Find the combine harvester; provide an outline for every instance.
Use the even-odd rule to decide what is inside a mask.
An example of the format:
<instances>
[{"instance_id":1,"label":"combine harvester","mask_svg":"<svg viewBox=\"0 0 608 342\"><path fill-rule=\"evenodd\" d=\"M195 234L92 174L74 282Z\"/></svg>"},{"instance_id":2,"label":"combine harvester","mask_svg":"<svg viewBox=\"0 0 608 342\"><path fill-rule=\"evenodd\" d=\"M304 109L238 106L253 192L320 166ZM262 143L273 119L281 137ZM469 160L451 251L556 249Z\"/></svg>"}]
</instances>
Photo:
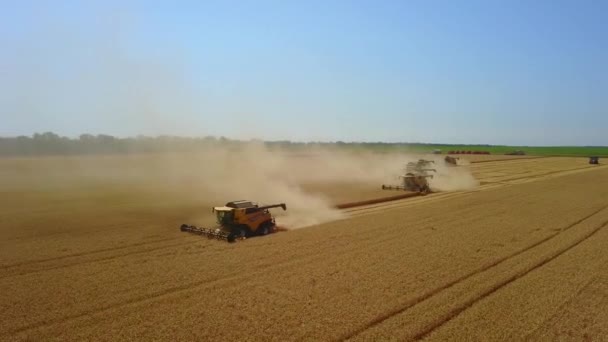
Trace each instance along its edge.
<instances>
[{"instance_id":1,"label":"combine harvester","mask_svg":"<svg viewBox=\"0 0 608 342\"><path fill-rule=\"evenodd\" d=\"M459 164L458 162L460 158L456 157L454 157L447 155L444 159L446 165L449 166L458 166Z\"/></svg>"},{"instance_id":2,"label":"combine harvester","mask_svg":"<svg viewBox=\"0 0 608 342\"><path fill-rule=\"evenodd\" d=\"M184 232L188 232L230 242L233 242L255 236L261 236L277 232L282 229L276 225L274 217L270 213L268 209L280 207L286 210L286 203L260 206L250 201L240 200L229 202L224 207L214 207L212 210L216 215L218 226L213 228L208 228L198 227L191 225L182 224L180 230Z\"/></svg>"},{"instance_id":3,"label":"combine harvester","mask_svg":"<svg viewBox=\"0 0 608 342\"><path fill-rule=\"evenodd\" d=\"M382 190L397 190L417 192L422 195L425 195L431 192L431 190L427 179L434 176L428 172L436 172L436 169L430 168L428 167L435 161L420 159L417 163L409 162L406 166L404 175L398 177L403 180L401 185L382 185Z\"/></svg>"}]
</instances>

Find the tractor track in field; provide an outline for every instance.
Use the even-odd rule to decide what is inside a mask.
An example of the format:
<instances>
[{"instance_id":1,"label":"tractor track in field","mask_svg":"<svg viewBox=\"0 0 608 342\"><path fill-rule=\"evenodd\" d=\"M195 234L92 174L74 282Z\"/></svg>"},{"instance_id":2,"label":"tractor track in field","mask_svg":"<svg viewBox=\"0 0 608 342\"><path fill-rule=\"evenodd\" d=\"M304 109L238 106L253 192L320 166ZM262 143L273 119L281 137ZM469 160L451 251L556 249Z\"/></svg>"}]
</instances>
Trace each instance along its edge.
<instances>
[{"instance_id":1,"label":"tractor track in field","mask_svg":"<svg viewBox=\"0 0 608 342\"><path fill-rule=\"evenodd\" d=\"M269 268L273 268L278 266L283 267L292 266L288 264L305 264L313 260L323 258L323 256L314 255L295 260L291 260L280 263L257 267L254 271L245 273L241 272L236 272L224 275L215 279L208 279L192 282L177 286L170 287L165 289L156 291L118 302L87 310L82 310L76 313L53 319L43 320L5 331L6 332L0 332L0 336L10 336L40 328L65 323L85 317L102 313L123 307L142 303L171 295L204 289L222 285L242 278L248 278L263 274Z\"/></svg>"},{"instance_id":2,"label":"tractor track in field","mask_svg":"<svg viewBox=\"0 0 608 342\"><path fill-rule=\"evenodd\" d=\"M116 254L91 258L93 259L70 261L73 259L85 258L93 255L106 253L128 249L137 248L147 245L179 240L184 240L186 236L181 237L167 238L115 247L110 248L106 248L43 259L32 260L18 263L4 265L0 265L0 269L5 274L0 274L0 279L4 279L12 277L19 276L48 271L102 261L110 260L169 248L192 244L197 241L187 241L154 247ZM370 202L377 203L391 201L395 201L395 197L400 197L407 198L419 195L413 193L397 196L392 196L386 199L375 199ZM364 201L349 203L345 206L348 208L354 208L364 205L370 201ZM51 265L45 268L43 264L66 261L58 265ZM30 269L23 271L19 271L20 268L28 267L30 265Z\"/></svg>"},{"instance_id":3,"label":"tractor track in field","mask_svg":"<svg viewBox=\"0 0 608 342\"><path fill-rule=\"evenodd\" d=\"M485 170L489 172L498 172L503 171L505 167L535 167L539 165L543 165L543 162L547 163L554 162L558 162L556 159L555 161L549 160L527 159L525 160L515 160L499 161L495 161L491 163L481 163L483 164L476 163L472 163L468 166L472 168L481 170Z\"/></svg>"},{"instance_id":4,"label":"tractor track in field","mask_svg":"<svg viewBox=\"0 0 608 342\"><path fill-rule=\"evenodd\" d=\"M474 276L485 272L505 262L533 249L565 232L605 210L608 209L608 204L582 218L531 244L526 247L507 255L436 288L408 301L399 307L380 315L360 328L350 332L337 339L339 341L345 341L354 338L367 330L379 325L388 320L439 294L440 293L466 281ZM581 243L585 240L592 236L604 227L608 225L608 220L588 233L563 250L559 250L550 257L543 260L524 272L519 272L506 280L496 284L476 298L467 302L455 309L450 311L446 316L428 326L427 328L417 334L414 339L421 339L452 319L472 305L495 292L499 289L538 268Z\"/></svg>"},{"instance_id":5,"label":"tractor track in field","mask_svg":"<svg viewBox=\"0 0 608 342\"><path fill-rule=\"evenodd\" d=\"M608 226L608 221L604 221L604 222L582 237L578 239L565 248L556 251L551 255L543 259L539 262L496 284L485 291L479 296L466 302L458 307L452 310L446 315L423 331L418 333L414 338L416 340L422 339L456 317L461 313L478 302L484 299L511 283L538 269L565 253L579 245L599 232L604 227Z\"/></svg>"},{"instance_id":6,"label":"tractor track in field","mask_svg":"<svg viewBox=\"0 0 608 342\"><path fill-rule=\"evenodd\" d=\"M561 171L565 171L580 168L578 167L567 166L569 167L562 166L559 160L550 161L543 163L537 160L531 161L516 161L498 162L489 165L485 164L484 165L472 164L470 167L474 174L482 175L498 173L502 175L490 177L501 177L507 175L520 175L524 173L535 173L548 170L546 169ZM512 170L517 167L520 170ZM594 167L592 166L586 165L585 167Z\"/></svg>"},{"instance_id":7,"label":"tractor track in field","mask_svg":"<svg viewBox=\"0 0 608 342\"><path fill-rule=\"evenodd\" d=\"M576 171L581 172L579 171L584 170L588 168L579 168L581 169L576 169L565 171L558 171L548 172L541 174L530 175L504 179L500 179L495 181L487 181L486 184L491 184L512 185L522 183L531 182L537 180L541 180L553 175L566 175L572 173L576 173Z\"/></svg>"},{"instance_id":8,"label":"tractor track in field","mask_svg":"<svg viewBox=\"0 0 608 342\"><path fill-rule=\"evenodd\" d=\"M478 173L482 175L487 174L491 174L496 173L503 174L507 176L518 176L522 174L536 173L546 171L548 170L553 171L564 171L581 168L582 167L592 167L594 166L584 165L586 166L581 165L565 167L547 167L547 165L539 164L533 164L531 162L527 163L517 163L517 165L512 165L515 163L505 163L502 165L493 165L490 167L483 165L478 166L474 165L471 167L473 173ZM511 169L517 167L521 169L515 171Z\"/></svg>"},{"instance_id":9,"label":"tractor track in field","mask_svg":"<svg viewBox=\"0 0 608 342\"><path fill-rule=\"evenodd\" d=\"M27 270L19 272L18 270L10 273L0 275L0 279L2 279L19 276L27 275L35 273L50 271L65 268L83 265L85 264L116 259L133 255L142 254L164 249L176 247L193 244L193 241L186 241L188 242L175 243L173 244L154 247L133 251L101 257L86 260L69 262L67 263ZM37 265L45 263L43 260L34 264L28 264L31 265Z\"/></svg>"},{"instance_id":10,"label":"tractor track in field","mask_svg":"<svg viewBox=\"0 0 608 342\"><path fill-rule=\"evenodd\" d=\"M246 271L236 271L214 279L207 279L193 282L156 291L120 302L108 304L100 307L82 311L61 317L52 319L43 320L25 325L17 328L8 329L4 332L0 331L0 336L12 336L21 333L58 324L66 323L75 320L89 316L99 314L130 305L135 305L172 295L194 291L203 290L207 288L239 286L243 279L247 279L254 278L259 275L263 275L267 273L269 269L278 270L285 269L286 271L282 275L299 272L299 267L294 266L306 265L317 260L326 260L328 255L322 254L306 254L297 258L251 268ZM356 246L352 246L345 244L333 247L342 247L341 253L347 253L356 249ZM192 237L191 243L196 243L201 237L186 235L187 238ZM392 238L387 238L373 242L376 244L383 244ZM329 254L336 252L335 248L333 251L328 251Z\"/></svg>"},{"instance_id":11,"label":"tractor track in field","mask_svg":"<svg viewBox=\"0 0 608 342\"><path fill-rule=\"evenodd\" d=\"M308 255L300 258L272 264L256 267L254 271L248 272L236 272L214 279L210 279L193 282L157 291L116 303L114 303L68 315L59 318L44 320L25 325L21 327L8 330L5 332L0 332L0 336L10 336L40 328L64 323L93 315L99 314L126 306L143 303L167 296L221 286L226 287L239 285L242 278L246 279L265 274L268 269L273 269L288 268L299 265L305 265L317 259L326 259L325 255ZM292 272L299 272L296 266ZM228 284L231 282L236 282L233 284Z\"/></svg>"},{"instance_id":12,"label":"tractor track in field","mask_svg":"<svg viewBox=\"0 0 608 342\"><path fill-rule=\"evenodd\" d=\"M197 244L201 247L206 248L214 245L202 245L198 244L200 238L192 240L190 235L185 235L181 237L162 239L112 248L101 249L93 251L78 253L52 258L35 260L14 264L1 266L0 269L7 272L7 274L0 274L0 279L4 279L12 277L19 276L48 271L64 268L78 266L85 264L116 259L139 254L143 254L159 250L189 245ZM26 266L36 266L47 263L85 257L97 254L145 246L151 244L176 240L187 240L182 242L159 246L116 254L79 261L77 260L63 264L55 265L48 267L42 267L19 272L19 268ZM10 270L15 270L12 274Z\"/></svg>"},{"instance_id":13,"label":"tractor track in field","mask_svg":"<svg viewBox=\"0 0 608 342\"><path fill-rule=\"evenodd\" d=\"M597 169L597 167L591 166L584 166L586 167L573 168L566 170L549 171L541 173L536 173L529 175L520 175L516 177L510 178L503 178L495 177L499 178L496 182L510 182L525 179L533 180L545 178L547 176L558 174L567 174L571 172L576 171L590 169ZM534 172L533 170L529 172Z\"/></svg>"},{"instance_id":14,"label":"tractor track in field","mask_svg":"<svg viewBox=\"0 0 608 342\"><path fill-rule=\"evenodd\" d=\"M96 254L110 252L130 248L138 247L156 243L159 243L176 240L183 239L183 237L176 237L174 238L165 238L156 240L137 243L115 247L104 248L91 251L87 251L65 255L54 257L42 259L31 260L12 264L0 265L0 270L7 270L24 266L62 260L66 259L75 258Z\"/></svg>"},{"instance_id":15,"label":"tractor track in field","mask_svg":"<svg viewBox=\"0 0 608 342\"><path fill-rule=\"evenodd\" d=\"M596 276L587 281L586 283L575 292L573 294L571 298L560 305L553 315L544 321L549 322L559 315L563 314L564 310L576 300L579 295L584 292L588 290L590 286L594 284L597 281L598 277ZM529 341L531 336L535 334L541 327L540 325L530 331L524 336L522 340Z\"/></svg>"}]
</instances>

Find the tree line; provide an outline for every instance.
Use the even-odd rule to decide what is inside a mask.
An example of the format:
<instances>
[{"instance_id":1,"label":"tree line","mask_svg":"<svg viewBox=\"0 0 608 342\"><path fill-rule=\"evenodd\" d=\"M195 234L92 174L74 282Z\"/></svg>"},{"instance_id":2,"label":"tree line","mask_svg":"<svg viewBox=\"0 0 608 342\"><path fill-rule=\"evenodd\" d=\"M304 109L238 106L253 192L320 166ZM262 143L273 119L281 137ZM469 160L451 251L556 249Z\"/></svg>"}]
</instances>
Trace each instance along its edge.
<instances>
[{"instance_id":1,"label":"tree line","mask_svg":"<svg viewBox=\"0 0 608 342\"><path fill-rule=\"evenodd\" d=\"M218 138L212 137L193 138L162 136L151 137L147 136L142 136L122 138L104 134L82 134L77 138L71 138L59 135L51 132L36 133L31 136L5 137L0 137L0 156L22 156L55 155L102 154L182 151L194 150L211 144L224 143L230 143L229 139L222 137Z\"/></svg>"},{"instance_id":2,"label":"tree line","mask_svg":"<svg viewBox=\"0 0 608 342\"><path fill-rule=\"evenodd\" d=\"M139 153L178 152L184 152L200 150L206 147L211 147L219 145L237 146L249 142L221 137L208 136L202 137L152 136L142 136L122 138L104 134L83 134L76 138L61 136L52 132L36 133L31 136L5 137L0 137L0 156L24 156L57 155L104 154ZM379 151L388 151L409 148L433 148L434 144L416 143L357 142L294 142L286 140L279 141L267 141L261 142L271 148L279 148L302 149L312 146L320 146L325 148L356 149L365 149Z\"/></svg>"}]
</instances>

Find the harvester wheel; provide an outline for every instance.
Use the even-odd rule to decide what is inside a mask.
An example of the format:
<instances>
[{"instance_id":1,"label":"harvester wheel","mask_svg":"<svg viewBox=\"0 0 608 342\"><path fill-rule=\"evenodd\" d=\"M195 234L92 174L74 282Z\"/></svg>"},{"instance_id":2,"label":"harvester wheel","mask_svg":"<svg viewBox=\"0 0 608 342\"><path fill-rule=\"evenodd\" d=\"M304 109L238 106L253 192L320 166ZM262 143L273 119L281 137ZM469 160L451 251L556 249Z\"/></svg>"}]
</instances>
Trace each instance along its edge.
<instances>
[{"instance_id":1,"label":"harvester wheel","mask_svg":"<svg viewBox=\"0 0 608 342\"><path fill-rule=\"evenodd\" d=\"M264 236L262 235L267 235L273 231L272 226L273 226L271 222L266 222L262 224L261 225L258 230L258 234Z\"/></svg>"},{"instance_id":2,"label":"harvester wheel","mask_svg":"<svg viewBox=\"0 0 608 342\"><path fill-rule=\"evenodd\" d=\"M228 242L234 242L238 239L243 239L247 237L248 237L247 231L246 228L240 227L236 227L232 229L227 238Z\"/></svg>"}]
</instances>

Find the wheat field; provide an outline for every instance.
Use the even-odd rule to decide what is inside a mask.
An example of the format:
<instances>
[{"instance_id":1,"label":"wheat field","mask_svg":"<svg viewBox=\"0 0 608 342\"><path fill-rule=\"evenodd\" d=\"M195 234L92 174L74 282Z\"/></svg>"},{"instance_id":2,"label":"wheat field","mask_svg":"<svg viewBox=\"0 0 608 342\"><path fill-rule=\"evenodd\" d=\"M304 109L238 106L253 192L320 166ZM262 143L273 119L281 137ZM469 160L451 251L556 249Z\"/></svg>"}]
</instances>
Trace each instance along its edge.
<instances>
[{"instance_id":1,"label":"wheat field","mask_svg":"<svg viewBox=\"0 0 608 342\"><path fill-rule=\"evenodd\" d=\"M362 161L333 158L322 166L307 159L269 160L249 170L213 170L208 161L186 156L142 156L0 158L0 281L0 340L245 340L284 341L307 340L339 341L480 340L602 340L608 338L608 251L608 167L591 165L583 158L511 158L493 161L490 156L479 156L463 167L479 182L474 186L343 210L331 209L334 204L387 196L380 188L382 171L366 167L383 162L387 157L358 156ZM234 199L250 199L257 194L265 201L286 201L289 210L300 214L295 223L326 210L326 214L297 229L230 244L179 232L181 222L212 224L210 207ZM260 181L258 171L273 176Z\"/></svg>"}]
</instances>

